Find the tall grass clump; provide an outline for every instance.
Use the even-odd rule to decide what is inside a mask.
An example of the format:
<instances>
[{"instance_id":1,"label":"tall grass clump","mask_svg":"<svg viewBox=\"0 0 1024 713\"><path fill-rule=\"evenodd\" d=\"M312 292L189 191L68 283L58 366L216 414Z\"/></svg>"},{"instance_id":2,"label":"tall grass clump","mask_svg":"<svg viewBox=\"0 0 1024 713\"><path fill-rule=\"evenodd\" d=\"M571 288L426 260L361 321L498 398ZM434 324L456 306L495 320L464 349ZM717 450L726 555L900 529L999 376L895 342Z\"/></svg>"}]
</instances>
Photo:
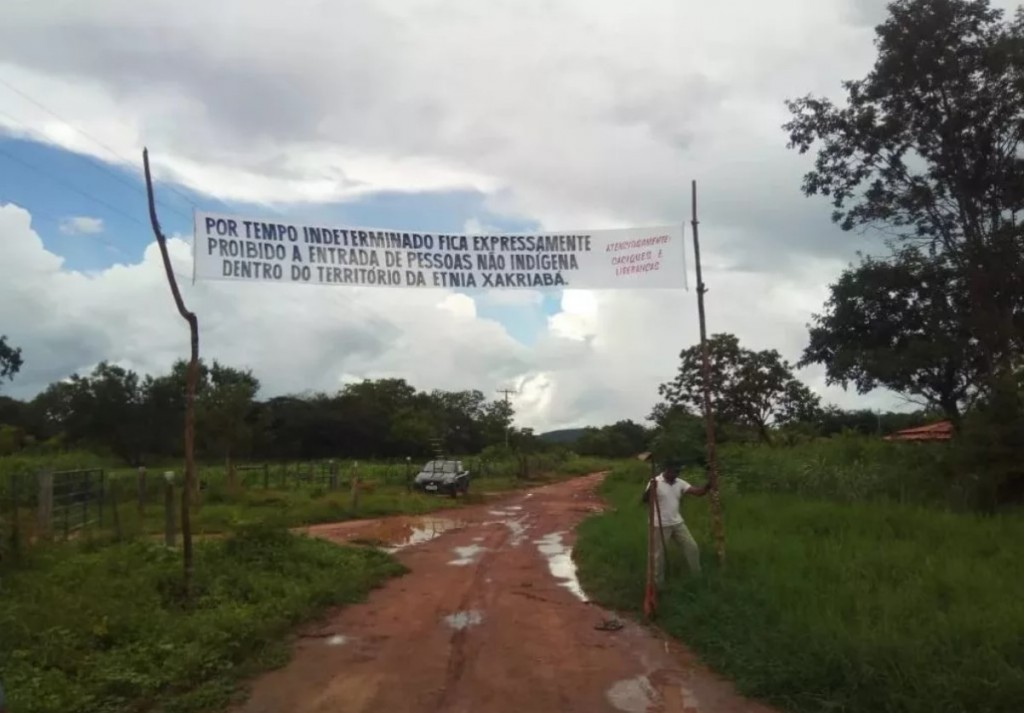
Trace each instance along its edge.
<instances>
[{"instance_id":1,"label":"tall grass clump","mask_svg":"<svg viewBox=\"0 0 1024 713\"><path fill-rule=\"evenodd\" d=\"M684 516L702 547L705 572L698 578L685 576L685 562L678 552L671 561L670 579L659 599L658 624L696 650L707 664L735 681L742 692L796 713L832 711L847 713L1019 713L1024 696L1024 571L1017 565L1016 544L1024 538L1024 518L1010 514L987 518L889 502L841 502L813 499L788 492L741 492L725 496L728 566L718 569L712 552L707 502L684 498ZM640 467L618 468L601 487L613 508L582 523L575 552L582 583L589 595L612 607L638 614L643 600L646 543L645 512L638 499L647 473ZM693 483L700 475L684 476Z\"/></svg>"},{"instance_id":2,"label":"tall grass clump","mask_svg":"<svg viewBox=\"0 0 1024 713\"><path fill-rule=\"evenodd\" d=\"M743 493L755 492L789 494L847 502L862 502L868 500L885 500L908 504L940 504L958 506L964 503L965 491L959 485L950 464L951 446L943 443L910 443L888 442L855 434L846 434L789 446L771 446L760 444L726 444L720 450L720 468L724 488Z\"/></svg>"}]
</instances>

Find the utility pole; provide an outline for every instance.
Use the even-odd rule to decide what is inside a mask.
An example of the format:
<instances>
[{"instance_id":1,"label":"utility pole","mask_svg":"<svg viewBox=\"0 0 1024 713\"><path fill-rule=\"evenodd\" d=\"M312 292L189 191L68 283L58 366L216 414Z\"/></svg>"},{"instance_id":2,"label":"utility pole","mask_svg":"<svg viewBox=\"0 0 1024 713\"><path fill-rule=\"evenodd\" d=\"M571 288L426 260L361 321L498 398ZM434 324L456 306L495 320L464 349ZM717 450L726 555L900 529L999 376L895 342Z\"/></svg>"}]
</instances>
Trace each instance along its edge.
<instances>
[{"instance_id":1,"label":"utility pole","mask_svg":"<svg viewBox=\"0 0 1024 713\"><path fill-rule=\"evenodd\" d=\"M509 396L518 392L514 390L506 389L500 389L496 392L503 394L506 407L506 414L508 413L509 403ZM509 435L511 424L511 419L509 416L505 429L505 448L509 448Z\"/></svg>"},{"instance_id":2,"label":"utility pole","mask_svg":"<svg viewBox=\"0 0 1024 713\"><path fill-rule=\"evenodd\" d=\"M693 243L697 284L697 296L702 365L703 387L703 412L706 428L706 443L709 474L709 491L712 516L712 528L719 564L725 564L725 541L718 478L718 468L714 413L711 390L711 370L707 336L704 296L708 289L703 281L698 230L699 223L697 211L697 183L695 179L691 184L691 191Z\"/></svg>"}]
</instances>

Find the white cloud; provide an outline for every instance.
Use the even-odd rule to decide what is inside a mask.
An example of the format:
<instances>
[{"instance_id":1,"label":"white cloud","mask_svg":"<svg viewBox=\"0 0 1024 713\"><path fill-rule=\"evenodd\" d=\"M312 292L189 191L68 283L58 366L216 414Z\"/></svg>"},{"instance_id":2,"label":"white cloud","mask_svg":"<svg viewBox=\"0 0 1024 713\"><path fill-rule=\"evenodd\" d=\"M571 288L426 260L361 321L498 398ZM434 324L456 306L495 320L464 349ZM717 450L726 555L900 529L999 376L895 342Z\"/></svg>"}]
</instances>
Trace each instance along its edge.
<instances>
[{"instance_id":1,"label":"white cloud","mask_svg":"<svg viewBox=\"0 0 1024 713\"><path fill-rule=\"evenodd\" d=\"M778 205L780 183L788 184L787 212L800 202L797 182L803 162L784 150L782 99L808 91L835 92L841 78L864 71L872 54L870 27L852 19L855 0L792 0L783 6L748 0L721 5L639 0L624 5L606 0L493 0L484 8L473 0L346 3L294 2L287 12L269 0L231 0L211 5L197 0L156 0L140 5L122 0L95 0L86 8L20 3L6 13L0 36L0 66L9 81L136 164L142 143L149 143L158 172L220 197L266 202L339 200L382 189L414 190L474 188L489 194L492 208L538 219L545 227L611 226L682 219L688 178L700 178L721 200L707 207L723 226L739 223L749 241L757 210ZM112 155L15 93L0 91L0 109L20 122L13 129L110 159ZM750 215L738 216L733 205L746 202Z\"/></svg>"},{"instance_id":2,"label":"white cloud","mask_svg":"<svg viewBox=\"0 0 1024 713\"><path fill-rule=\"evenodd\" d=\"M673 377L679 350L698 340L694 292L675 291L595 292L575 290L563 294L561 309L532 349L519 344L499 323L478 317L475 303L497 293L466 295L444 290L341 288L226 282L182 284L186 304L199 315L202 356L253 369L264 385L264 395L336 389L357 379L399 376L420 388L479 388L487 394L504 387L515 387L519 423L540 429L611 422L621 418L643 419L657 400L657 385ZM75 371L84 372L104 358L148 374L165 371L187 349L187 328L172 305L156 246L151 244L140 264L119 265L88 275L67 269L61 258L47 251L30 225L30 214L14 205L0 206L0 244L5 245L5 260L0 263L0 323L13 344L24 348L25 368L5 391L26 397ZM806 265L804 274L784 280L766 274L708 270L708 329L735 332L746 346L777 349L794 360L805 340L804 322L823 299L825 278L839 266L820 262ZM888 407L895 401L884 393L865 400L824 386L820 373L805 374L812 388L845 405ZM174 237L168 242L177 274L190 274L190 246Z\"/></svg>"},{"instance_id":3,"label":"white cloud","mask_svg":"<svg viewBox=\"0 0 1024 713\"><path fill-rule=\"evenodd\" d=\"M0 128L136 168L142 144L149 145L156 173L217 197L273 204L349 200L379 191L475 190L483 193L489 210L535 221L546 229L662 224L689 219L689 179L698 178L710 331L733 331L752 348L776 348L793 361L806 341L806 323L845 260L873 244L830 225L827 202L803 198L798 187L809 160L785 149L783 99L811 92L836 96L842 79L864 75L874 56L871 25L880 19L881 0L793 0L786 2L679 3L672 0L467 0L352 3L170 0L99 0L83 3L13 3L0 24L0 77L32 97L28 99L0 83ZM532 348L522 347L500 324L480 318L477 304L542 309L540 292L480 293L471 298L444 291L319 290L263 285L203 284L187 290L200 313L206 354L255 367L271 392L334 387L346 379L369 375L402 375L422 388L518 384L523 420L540 428L645 416L654 400L658 383L672 377L679 350L697 340L694 292L568 292ZM24 342L29 365L19 381L25 391L104 358L123 359L141 369L162 369L180 352L183 338L151 250L141 265L120 266L89 276L66 271L10 208L3 213L4 244L16 239L18 261L0 264L0 323ZM824 388L820 372L807 370L807 381L842 404L886 405L892 399L882 393L866 399ZM190 273L184 242L175 244L182 275ZM487 229L483 220L472 219L466 230Z\"/></svg>"},{"instance_id":4,"label":"white cloud","mask_svg":"<svg viewBox=\"0 0 1024 713\"><path fill-rule=\"evenodd\" d=\"M83 216L74 216L63 219L60 223L59 230L63 233L68 235L89 234L97 234L103 232L104 226L102 219L93 217Z\"/></svg>"}]
</instances>

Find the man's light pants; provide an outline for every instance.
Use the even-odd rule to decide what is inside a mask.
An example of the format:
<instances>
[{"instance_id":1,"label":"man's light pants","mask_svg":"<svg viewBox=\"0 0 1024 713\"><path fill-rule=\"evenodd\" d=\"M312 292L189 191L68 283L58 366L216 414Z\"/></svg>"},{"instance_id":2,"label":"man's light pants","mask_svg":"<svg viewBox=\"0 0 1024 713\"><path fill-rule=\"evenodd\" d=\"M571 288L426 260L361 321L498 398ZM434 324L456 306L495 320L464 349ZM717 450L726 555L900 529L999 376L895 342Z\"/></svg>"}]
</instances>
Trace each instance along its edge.
<instances>
[{"instance_id":1,"label":"man's light pants","mask_svg":"<svg viewBox=\"0 0 1024 713\"><path fill-rule=\"evenodd\" d=\"M677 525L661 527L661 532L666 543L675 542L683 549L691 574L700 574L700 566L699 547L684 522ZM662 538L656 531L655 544L655 565L656 581L660 584L664 582L665 570L665 553L662 546Z\"/></svg>"}]
</instances>

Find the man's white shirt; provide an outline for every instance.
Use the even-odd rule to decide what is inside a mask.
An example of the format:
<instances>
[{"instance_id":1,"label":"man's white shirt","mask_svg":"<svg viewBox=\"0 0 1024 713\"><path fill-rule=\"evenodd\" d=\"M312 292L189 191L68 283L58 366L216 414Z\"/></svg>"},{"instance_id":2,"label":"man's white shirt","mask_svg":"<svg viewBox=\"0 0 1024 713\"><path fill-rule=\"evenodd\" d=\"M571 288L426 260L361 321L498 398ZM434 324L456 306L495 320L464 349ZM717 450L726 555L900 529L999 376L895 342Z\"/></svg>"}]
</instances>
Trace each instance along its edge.
<instances>
[{"instance_id":1,"label":"man's white shirt","mask_svg":"<svg viewBox=\"0 0 1024 713\"><path fill-rule=\"evenodd\" d=\"M692 487L687 481L678 478L670 485L661 474L655 478L656 492L661 519L661 526L666 527L682 524L683 519L680 513L680 502L682 495L689 491Z\"/></svg>"}]
</instances>

